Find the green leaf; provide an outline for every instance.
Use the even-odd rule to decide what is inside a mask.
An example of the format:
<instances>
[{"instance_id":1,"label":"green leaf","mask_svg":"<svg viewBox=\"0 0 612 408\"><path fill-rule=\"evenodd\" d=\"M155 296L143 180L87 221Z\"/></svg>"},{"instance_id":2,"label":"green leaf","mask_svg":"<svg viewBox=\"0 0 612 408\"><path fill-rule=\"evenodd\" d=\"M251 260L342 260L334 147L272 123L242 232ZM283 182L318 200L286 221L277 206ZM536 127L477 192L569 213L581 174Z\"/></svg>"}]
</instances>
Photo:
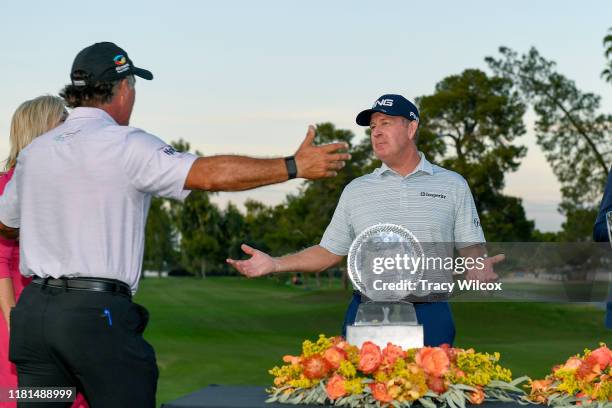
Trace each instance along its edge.
<instances>
[{"instance_id":1,"label":"green leaf","mask_svg":"<svg viewBox=\"0 0 612 408\"><path fill-rule=\"evenodd\" d=\"M530 379L530 377L526 376L522 376L510 382L510 386L511 385L515 387L524 382L528 382Z\"/></svg>"},{"instance_id":2,"label":"green leaf","mask_svg":"<svg viewBox=\"0 0 612 408\"><path fill-rule=\"evenodd\" d=\"M501 381L495 380L494 380L487 384L486 388L498 388L515 392L523 394L524 392L525 391L509 383Z\"/></svg>"},{"instance_id":3,"label":"green leaf","mask_svg":"<svg viewBox=\"0 0 612 408\"><path fill-rule=\"evenodd\" d=\"M444 399L448 405L452 408L459 408L455 403L452 396L452 393L448 393Z\"/></svg>"},{"instance_id":4,"label":"green leaf","mask_svg":"<svg viewBox=\"0 0 612 408\"><path fill-rule=\"evenodd\" d=\"M418 400L424 408L437 408L435 403L429 399L427 398L419 398L419 400Z\"/></svg>"},{"instance_id":5,"label":"green leaf","mask_svg":"<svg viewBox=\"0 0 612 408\"><path fill-rule=\"evenodd\" d=\"M468 391L475 391L478 389L475 387L464 384L451 384L450 387L451 388Z\"/></svg>"},{"instance_id":6,"label":"green leaf","mask_svg":"<svg viewBox=\"0 0 612 408\"><path fill-rule=\"evenodd\" d=\"M453 404L448 404L451 405L455 405L461 408L465 408L465 398L463 393L459 390L452 390L447 398L447 400L449 400L453 402Z\"/></svg>"}]
</instances>

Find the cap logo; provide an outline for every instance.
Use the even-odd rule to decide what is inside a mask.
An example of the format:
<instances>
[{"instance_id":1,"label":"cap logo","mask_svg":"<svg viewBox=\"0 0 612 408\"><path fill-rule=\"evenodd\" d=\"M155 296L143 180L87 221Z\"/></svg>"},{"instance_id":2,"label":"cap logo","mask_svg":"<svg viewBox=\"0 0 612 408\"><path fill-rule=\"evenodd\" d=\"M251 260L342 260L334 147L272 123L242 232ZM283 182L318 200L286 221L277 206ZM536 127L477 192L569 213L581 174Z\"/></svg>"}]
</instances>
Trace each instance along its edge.
<instances>
[{"instance_id":1,"label":"cap logo","mask_svg":"<svg viewBox=\"0 0 612 408\"><path fill-rule=\"evenodd\" d=\"M127 61L126 57L124 55L120 54L113 58L115 65L119 66L124 65Z\"/></svg>"},{"instance_id":2,"label":"cap logo","mask_svg":"<svg viewBox=\"0 0 612 408\"><path fill-rule=\"evenodd\" d=\"M393 106L393 99L384 99L380 100L377 100L372 107L372 108L376 108L378 106L386 106L390 107Z\"/></svg>"},{"instance_id":3,"label":"cap logo","mask_svg":"<svg viewBox=\"0 0 612 408\"><path fill-rule=\"evenodd\" d=\"M415 120L419 120L418 119L415 113L411 111L409 114L409 116Z\"/></svg>"}]
</instances>

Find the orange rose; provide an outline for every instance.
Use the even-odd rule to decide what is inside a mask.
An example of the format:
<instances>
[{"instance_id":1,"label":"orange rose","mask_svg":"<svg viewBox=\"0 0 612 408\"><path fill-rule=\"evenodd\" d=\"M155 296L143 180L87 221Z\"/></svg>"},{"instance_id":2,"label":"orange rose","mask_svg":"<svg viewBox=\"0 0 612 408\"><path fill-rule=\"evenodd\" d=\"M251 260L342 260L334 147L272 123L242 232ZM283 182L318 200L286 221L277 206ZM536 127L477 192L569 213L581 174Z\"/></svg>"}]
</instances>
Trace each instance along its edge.
<instances>
[{"instance_id":1,"label":"orange rose","mask_svg":"<svg viewBox=\"0 0 612 408\"><path fill-rule=\"evenodd\" d=\"M470 393L469 394L469 399L470 403L475 404L480 404L484 401L485 397L485 393L481 387L477 387L477 390Z\"/></svg>"},{"instance_id":2,"label":"orange rose","mask_svg":"<svg viewBox=\"0 0 612 408\"><path fill-rule=\"evenodd\" d=\"M552 385L552 380L537 380L531 382L531 392L530 396L532 400L542 404L547 402L547 394L550 390L550 386Z\"/></svg>"},{"instance_id":3,"label":"orange rose","mask_svg":"<svg viewBox=\"0 0 612 408\"><path fill-rule=\"evenodd\" d=\"M360 352L359 359L358 369L366 374L374 373L380 365L382 361L382 356L381 352L380 347L373 343L368 341L363 344Z\"/></svg>"},{"instance_id":4,"label":"orange rose","mask_svg":"<svg viewBox=\"0 0 612 408\"><path fill-rule=\"evenodd\" d=\"M372 392L372 396L378 401L383 402L389 402L393 401L393 399L391 395L387 392L387 388L385 384L377 382L377 383L372 384L368 384Z\"/></svg>"},{"instance_id":5,"label":"orange rose","mask_svg":"<svg viewBox=\"0 0 612 408\"><path fill-rule=\"evenodd\" d=\"M584 360L576 372L576 378L589 382L593 381L601 372L601 368L597 362L593 360Z\"/></svg>"},{"instance_id":6,"label":"orange rose","mask_svg":"<svg viewBox=\"0 0 612 408\"><path fill-rule=\"evenodd\" d=\"M439 377L428 376L427 379L427 385L430 389L438 394L443 394L448 388L448 387L444 379Z\"/></svg>"},{"instance_id":7,"label":"orange rose","mask_svg":"<svg viewBox=\"0 0 612 408\"><path fill-rule=\"evenodd\" d=\"M593 402L593 400L589 399L587 394L583 392L576 394L576 397L581 399L585 399L585 401L588 405L589 404ZM578 401L574 404L576 404L576 406L581 406L583 401Z\"/></svg>"},{"instance_id":8,"label":"orange rose","mask_svg":"<svg viewBox=\"0 0 612 408\"><path fill-rule=\"evenodd\" d=\"M283 355L283 361L287 363L291 363L292 365L296 365L300 363L301 359L300 357L296 356L289 355L285 355L284 357Z\"/></svg>"},{"instance_id":9,"label":"orange rose","mask_svg":"<svg viewBox=\"0 0 612 408\"><path fill-rule=\"evenodd\" d=\"M346 352L338 347L332 347L323 352L323 357L329 366L334 370L339 368L341 362L346 359Z\"/></svg>"},{"instance_id":10,"label":"orange rose","mask_svg":"<svg viewBox=\"0 0 612 408\"><path fill-rule=\"evenodd\" d=\"M565 364L560 367L560 368L565 369L575 369L579 368L582 363L581 359L577 357L570 357L566 362Z\"/></svg>"},{"instance_id":11,"label":"orange rose","mask_svg":"<svg viewBox=\"0 0 612 408\"><path fill-rule=\"evenodd\" d=\"M382 350L382 354L383 358L387 364L391 365L395 364L396 360L399 358L406 358L406 352L400 347L393 344L389 342L386 347Z\"/></svg>"},{"instance_id":12,"label":"orange rose","mask_svg":"<svg viewBox=\"0 0 612 408\"><path fill-rule=\"evenodd\" d=\"M343 350L347 350L346 349L349 345L342 336L337 336L332 338L332 342L333 346L337 347Z\"/></svg>"},{"instance_id":13,"label":"orange rose","mask_svg":"<svg viewBox=\"0 0 612 408\"><path fill-rule=\"evenodd\" d=\"M326 392L330 400L334 400L343 396L347 394L347 391L345 385L345 379L340 375L334 374L327 383L326 388Z\"/></svg>"},{"instance_id":14,"label":"orange rose","mask_svg":"<svg viewBox=\"0 0 612 408\"><path fill-rule=\"evenodd\" d=\"M612 351L605 346L602 346L595 350L592 351L586 359L588 361L593 365L598 364L600 369L605 370L608 365L612 365Z\"/></svg>"},{"instance_id":15,"label":"orange rose","mask_svg":"<svg viewBox=\"0 0 612 408\"><path fill-rule=\"evenodd\" d=\"M459 349L452 348L449 344L445 343L441 345L440 344L440 348L447 354L447 356L452 363L456 362L457 356L457 352Z\"/></svg>"},{"instance_id":16,"label":"orange rose","mask_svg":"<svg viewBox=\"0 0 612 408\"><path fill-rule=\"evenodd\" d=\"M416 352L415 361L419 366L421 366L426 373L438 377L442 377L449 369L450 365L450 361L446 353L440 347L425 347Z\"/></svg>"},{"instance_id":17,"label":"orange rose","mask_svg":"<svg viewBox=\"0 0 612 408\"><path fill-rule=\"evenodd\" d=\"M302 363L304 375L309 379L319 379L327 375L329 367L326 361L320 355L316 354L305 359Z\"/></svg>"}]
</instances>

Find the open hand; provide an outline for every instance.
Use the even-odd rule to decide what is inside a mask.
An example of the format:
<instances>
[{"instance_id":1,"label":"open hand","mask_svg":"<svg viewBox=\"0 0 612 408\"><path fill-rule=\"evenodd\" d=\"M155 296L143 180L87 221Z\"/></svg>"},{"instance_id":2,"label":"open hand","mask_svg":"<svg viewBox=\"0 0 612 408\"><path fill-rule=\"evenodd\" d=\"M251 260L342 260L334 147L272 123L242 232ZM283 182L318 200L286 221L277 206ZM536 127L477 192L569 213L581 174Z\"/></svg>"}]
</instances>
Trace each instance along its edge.
<instances>
[{"instance_id":1,"label":"open hand","mask_svg":"<svg viewBox=\"0 0 612 408\"><path fill-rule=\"evenodd\" d=\"M483 259L484 268L472 268L467 270L466 276L466 280L477 280L483 282L491 282L496 281L499 277L494 271L493 265L504 260L506 256L503 254L499 254L492 257L487 257Z\"/></svg>"},{"instance_id":2,"label":"open hand","mask_svg":"<svg viewBox=\"0 0 612 408\"><path fill-rule=\"evenodd\" d=\"M250 278L262 276L278 270L277 260L269 255L245 244L241 244L241 248L246 254L251 256L249 259L241 260L226 259L226 262L237 270L243 275Z\"/></svg>"},{"instance_id":3,"label":"open hand","mask_svg":"<svg viewBox=\"0 0 612 408\"><path fill-rule=\"evenodd\" d=\"M346 153L337 153L338 150L344 150L348 149L348 144L344 142L340 142L317 146L313 145L314 139L316 134L314 126L309 126L306 137L294 155L297 167L297 176L300 177L313 180L323 178L336 176L338 170L342 169L345 165L345 161L350 159L350 154Z\"/></svg>"}]
</instances>

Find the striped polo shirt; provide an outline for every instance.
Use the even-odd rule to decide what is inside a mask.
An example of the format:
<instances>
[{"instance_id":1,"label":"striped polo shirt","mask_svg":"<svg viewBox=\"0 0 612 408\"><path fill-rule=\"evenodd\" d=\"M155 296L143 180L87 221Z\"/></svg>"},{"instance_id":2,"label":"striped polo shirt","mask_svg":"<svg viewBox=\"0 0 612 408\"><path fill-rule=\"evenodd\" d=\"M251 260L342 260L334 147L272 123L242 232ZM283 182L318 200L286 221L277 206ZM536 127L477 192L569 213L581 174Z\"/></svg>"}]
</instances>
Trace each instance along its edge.
<instances>
[{"instance_id":1,"label":"striped polo shirt","mask_svg":"<svg viewBox=\"0 0 612 408\"><path fill-rule=\"evenodd\" d=\"M484 236L473 198L466 180L459 174L430 163L420 151L420 162L413 172L403 177L385 164L368 174L355 179L345 187L334 213L333 217L320 242L320 246L337 255L344 256L348 254L351 243L364 230L376 224L389 223L400 225L411 231L421 243L445 243L444 247L449 247L452 256L452 246L458 249L476 244L486 242ZM437 252L438 256L445 255Z\"/></svg>"}]
</instances>

